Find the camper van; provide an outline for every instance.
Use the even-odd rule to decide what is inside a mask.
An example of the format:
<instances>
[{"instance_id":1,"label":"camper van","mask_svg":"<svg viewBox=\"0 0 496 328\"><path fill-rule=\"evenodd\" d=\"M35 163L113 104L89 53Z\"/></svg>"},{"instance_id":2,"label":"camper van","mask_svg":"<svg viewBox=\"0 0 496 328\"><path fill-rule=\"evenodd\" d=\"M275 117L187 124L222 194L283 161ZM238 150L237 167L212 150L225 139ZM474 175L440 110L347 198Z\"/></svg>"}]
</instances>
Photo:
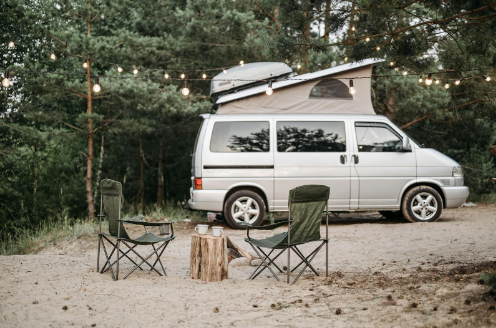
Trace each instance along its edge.
<instances>
[{"instance_id":1,"label":"camper van","mask_svg":"<svg viewBox=\"0 0 496 328\"><path fill-rule=\"evenodd\" d=\"M459 164L436 150L424 148L384 116L375 115L370 100L370 79L358 78L371 74L371 67L376 61L371 61L298 76L298 80L286 77L271 83L273 95L266 95L267 83L222 96L217 99L217 113L201 115L202 123L197 136L192 157L192 185L188 204L191 209L222 212L230 226L242 229L241 221L260 226L268 212L288 211L288 191L300 185L313 184L330 186L329 210L335 212L360 211L380 211L385 217L401 215L411 222L432 222L439 218L444 208L455 208L464 204L469 192L463 181L463 172ZM350 84L339 77L355 78L356 93L350 93Z\"/></svg>"}]
</instances>

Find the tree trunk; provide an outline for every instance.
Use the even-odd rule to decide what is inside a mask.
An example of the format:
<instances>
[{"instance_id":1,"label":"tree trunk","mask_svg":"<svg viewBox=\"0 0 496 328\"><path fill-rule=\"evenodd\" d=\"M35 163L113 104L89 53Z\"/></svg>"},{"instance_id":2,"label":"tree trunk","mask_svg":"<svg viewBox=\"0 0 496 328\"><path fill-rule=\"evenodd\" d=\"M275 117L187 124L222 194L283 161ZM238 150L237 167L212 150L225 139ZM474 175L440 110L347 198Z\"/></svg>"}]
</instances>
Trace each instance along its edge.
<instances>
[{"instance_id":1,"label":"tree trunk","mask_svg":"<svg viewBox=\"0 0 496 328\"><path fill-rule=\"evenodd\" d=\"M329 30L330 19L331 1L329 0L326 4L325 14L324 31L324 38L327 42L329 40L330 28Z\"/></svg>"},{"instance_id":2,"label":"tree trunk","mask_svg":"<svg viewBox=\"0 0 496 328\"><path fill-rule=\"evenodd\" d=\"M140 143L140 212L143 211L144 205L144 155L142 145L142 139L141 137L139 141Z\"/></svg>"},{"instance_id":3,"label":"tree trunk","mask_svg":"<svg viewBox=\"0 0 496 328\"><path fill-rule=\"evenodd\" d=\"M88 208L88 212L89 218L95 218L95 207L93 195L92 184L92 175L93 153L93 140L94 136L93 131L93 123L91 118L88 118L88 152L86 156L87 162L87 170L85 179L86 185L86 199ZM92 115L92 104L91 81L91 63L88 59L87 72L87 113ZM88 1L88 18L87 20L88 36L90 36L91 28L91 24L90 1Z\"/></svg>"},{"instance_id":4,"label":"tree trunk","mask_svg":"<svg viewBox=\"0 0 496 328\"><path fill-rule=\"evenodd\" d=\"M104 151L104 136L102 133L101 140L101 150L100 154L98 170L97 172L96 187L94 195L94 199L97 199L99 189L100 185L100 181L102 172L103 161Z\"/></svg>"},{"instance_id":5,"label":"tree trunk","mask_svg":"<svg viewBox=\"0 0 496 328\"><path fill-rule=\"evenodd\" d=\"M191 278L211 282L220 281L228 278L227 240L226 236L218 237L214 237L210 235L202 235L194 234L192 237L190 259L190 272Z\"/></svg>"},{"instance_id":6,"label":"tree trunk","mask_svg":"<svg viewBox=\"0 0 496 328\"><path fill-rule=\"evenodd\" d=\"M33 157L33 177L34 175L33 182L33 213L36 218L37 216L37 193L38 173L38 153L39 147L36 143L35 145Z\"/></svg>"},{"instance_id":7,"label":"tree trunk","mask_svg":"<svg viewBox=\"0 0 496 328\"><path fill-rule=\"evenodd\" d=\"M164 203L164 163L163 165L165 155L165 151L163 148L162 143L160 146L159 158L158 169L158 181L157 200L157 204L159 208L163 208L162 207Z\"/></svg>"}]
</instances>

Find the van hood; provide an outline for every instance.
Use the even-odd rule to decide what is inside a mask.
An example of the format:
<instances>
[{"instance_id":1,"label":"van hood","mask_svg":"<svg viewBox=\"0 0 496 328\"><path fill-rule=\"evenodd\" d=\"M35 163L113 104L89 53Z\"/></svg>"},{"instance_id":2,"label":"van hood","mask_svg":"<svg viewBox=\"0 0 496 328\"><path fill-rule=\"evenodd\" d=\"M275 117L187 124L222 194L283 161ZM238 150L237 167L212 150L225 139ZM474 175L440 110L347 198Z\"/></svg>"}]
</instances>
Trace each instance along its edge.
<instances>
[{"instance_id":1,"label":"van hood","mask_svg":"<svg viewBox=\"0 0 496 328\"><path fill-rule=\"evenodd\" d=\"M434 149L428 148L418 148L414 151L416 151L417 162L417 166L426 167L439 167L444 166L448 167L461 166L457 162L452 159L444 154Z\"/></svg>"}]
</instances>

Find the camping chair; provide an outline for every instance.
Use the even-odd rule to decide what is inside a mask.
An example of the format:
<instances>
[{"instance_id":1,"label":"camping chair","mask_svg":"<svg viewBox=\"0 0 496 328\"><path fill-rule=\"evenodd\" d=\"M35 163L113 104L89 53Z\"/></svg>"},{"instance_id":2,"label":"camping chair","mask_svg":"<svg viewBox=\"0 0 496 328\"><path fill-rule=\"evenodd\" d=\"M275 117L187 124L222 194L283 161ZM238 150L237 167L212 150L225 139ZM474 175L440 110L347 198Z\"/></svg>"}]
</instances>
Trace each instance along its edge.
<instances>
[{"instance_id":1,"label":"camping chair","mask_svg":"<svg viewBox=\"0 0 496 328\"><path fill-rule=\"evenodd\" d=\"M326 244L326 278L328 274L328 213L327 202L329 198L329 187L321 185L304 185L290 190L289 199L288 231L263 239L252 239L249 234L251 229L262 230L271 230L287 223L281 222L265 226L255 227L247 223L240 223L247 226L247 238L244 240L249 243L262 260L260 264L248 279L254 279L266 269L270 271L275 278L279 281L279 279L271 267L272 264L280 273L284 273L274 261L286 250L288 250L287 259L287 284L290 280L290 272L293 272L302 265L303 267L297 275L292 284L296 282L308 267L318 276L319 275L311 263L324 244ZM321 241L317 248L306 257L297 246L314 241ZM321 240L320 231L320 227L324 208L326 213L326 238ZM294 252L301 261L291 271L290 266L290 249ZM265 248L271 250L267 253L261 248ZM276 251L276 255L272 258L270 256Z\"/></svg>"},{"instance_id":2,"label":"camping chair","mask_svg":"<svg viewBox=\"0 0 496 328\"><path fill-rule=\"evenodd\" d=\"M124 279L137 269L143 270L142 265L146 263L151 269L160 275L163 275L154 267L159 263L165 276L167 274L160 258L170 241L175 238L172 223L160 222L145 222L142 215L127 219L121 219L121 205L123 200L121 183L108 179L101 180L101 193L99 221L97 268L97 272L103 273L110 270L112 275L113 280L118 280L119 270L119 260L125 257L135 265L124 277ZM139 225L145 228L145 234L135 239L130 238L123 224L124 223ZM139 245L152 245L153 251L146 257L141 256L135 249ZM161 237L147 231L147 226L158 226L160 230L161 235L171 235L167 237ZM109 233L102 233L101 224L102 217L107 217L109 222ZM100 249L103 249L106 260L101 272L100 270ZM131 252L135 253L142 261L138 264L132 258L127 255ZM154 254L157 257L153 265L148 261ZM104 241L111 245L111 253L108 252ZM111 263L112 257L117 250L117 259ZM121 247L121 243L128 247L125 252ZM154 246L160 242L162 244L157 247ZM116 263L115 275L113 267ZM107 215L104 215L104 210Z\"/></svg>"}]
</instances>

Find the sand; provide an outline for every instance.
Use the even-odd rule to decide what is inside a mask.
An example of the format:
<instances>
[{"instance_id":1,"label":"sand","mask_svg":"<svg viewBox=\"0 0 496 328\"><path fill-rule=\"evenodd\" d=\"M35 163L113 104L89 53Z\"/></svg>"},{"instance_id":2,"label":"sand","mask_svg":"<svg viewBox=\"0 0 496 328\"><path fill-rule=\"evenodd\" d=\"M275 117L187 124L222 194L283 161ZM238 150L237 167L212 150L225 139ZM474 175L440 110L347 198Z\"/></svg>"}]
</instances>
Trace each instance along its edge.
<instances>
[{"instance_id":1,"label":"sand","mask_svg":"<svg viewBox=\"0 0 496 328\"><path fill-rule=\"evenodd\" d=\"M220 282L208 283L189 279L190 236L193 232L193 224L181 223L176 226L177 239L170 244L163 256L168 276L161 277L151 271L137 271L124 280L112 281L110 274L96 273L97 237L89 236L52 245L37 254L0 257L0 327L128 327L151 326L174 327L388 327L496 327L496 300L487 293L488 287L479 283L481 273L496 269L496 241L494 237L496 218L496 206L480 206L445 211L438 222L413 224L400 220L386 220L376 213L352 214L341 220L333 219L330 225L330 276L325 278L325 252L320 253L313 262L322 276L316 277L309 269L295 285L287 285L282 274L280 283L266 274L254 280L246 280L255 267L244 265L229 265L229 279ZM248 251L250 246L244 242L245 232L225 228L225 234ZM280 232L285 228L278 228L275 232L260 231L255 234L261 237ZM132 265L124 260L121 264L121 277ZM311 247L305 246L302 251L309 251Z\"/></svg>"}]
</instances>

